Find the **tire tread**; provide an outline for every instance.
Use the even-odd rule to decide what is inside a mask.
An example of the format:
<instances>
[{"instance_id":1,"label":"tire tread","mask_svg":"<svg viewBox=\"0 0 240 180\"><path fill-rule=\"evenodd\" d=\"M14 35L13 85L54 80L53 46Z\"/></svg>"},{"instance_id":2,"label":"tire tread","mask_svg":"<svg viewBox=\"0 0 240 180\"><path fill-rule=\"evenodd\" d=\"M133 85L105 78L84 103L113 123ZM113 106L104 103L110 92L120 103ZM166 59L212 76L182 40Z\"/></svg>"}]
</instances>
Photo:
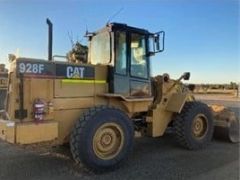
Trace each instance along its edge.
<instances>
[{"instance_id":1,"label":"tire tread","mask_svg":"<svg viewBox=\"0 0 240 180\"><path fill-rule=\"evenodd\" d=\"M190 141L188 136L190 135L186 133L186 121L188 121L190 117L196 108L201 108L205 109L208 108L207 105L201 102L196 101L194 102L186 102L180 114L176 114L176 115L174 118L173 125L178 143L183 147L192 150L202 149L204 148L208 145L211 140L213 132L212 116L210 116L210 118L209 120L211 124L209 127L209 131L208 135L203 143L195 144ZM211 114L210 109L209 112Z\"/></svg>"}]
</instances>

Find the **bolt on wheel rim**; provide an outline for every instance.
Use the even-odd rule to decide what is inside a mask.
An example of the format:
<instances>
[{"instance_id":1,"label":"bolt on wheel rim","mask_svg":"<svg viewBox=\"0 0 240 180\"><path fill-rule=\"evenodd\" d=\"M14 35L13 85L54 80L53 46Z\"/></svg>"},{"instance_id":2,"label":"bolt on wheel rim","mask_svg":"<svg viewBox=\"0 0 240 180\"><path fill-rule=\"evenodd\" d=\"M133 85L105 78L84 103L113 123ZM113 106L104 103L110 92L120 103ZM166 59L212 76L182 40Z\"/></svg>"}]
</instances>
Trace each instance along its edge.
<instances>
[{"instance_id":1,"label":"bolt on wheel rim","mask_svg":"<svg viewBox=\"0 0 240 180\"><path fill-rule=\"evenodd\" d=\"M93 149L96 156L102 159L108 160L106 159L111 159L117 156L121 150L123 145L124 139L123 131L121 127L118 124L114 123L106 123L101 126L98 129L94 135L93 140Z\"/></svg>"},{"instance_id":2,"label":"bolt on wheel rim","mask_svg":"<svg viewBox=\"0 0 240 180\"><path fill-rule=\"evenodd\" d=\"M207 132L207 128L208 124L206 116L202 114L198 114L194 119L192 125L192 133L194 137L198 139L202 139L206 134Z\"/></svg>"}]
</instances>

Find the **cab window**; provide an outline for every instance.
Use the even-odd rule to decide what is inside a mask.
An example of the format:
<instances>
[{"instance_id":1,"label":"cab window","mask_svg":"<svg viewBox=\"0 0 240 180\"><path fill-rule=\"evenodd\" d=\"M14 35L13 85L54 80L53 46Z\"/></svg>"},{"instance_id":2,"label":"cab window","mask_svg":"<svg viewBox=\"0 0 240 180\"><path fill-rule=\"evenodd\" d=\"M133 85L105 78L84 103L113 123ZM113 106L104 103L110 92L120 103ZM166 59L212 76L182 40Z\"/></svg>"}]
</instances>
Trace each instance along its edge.
<instances>
[{"instance_id":1,"label":"cab window","mask_svg":"<svg viewBox=\"0 0 240 180\"><path fill-rule=\"evenodd\" d=\"M116 41L115 44L116 50L116 54L115 69L116 73L124 75L126 75L127 71L127 55L126 57L127 52L126 35L126 33L124 32L116 32L115 36Z\"/></svg>"},{"instance_id":2,"label":"cab window","mask_svg":"<svg viewBox=\"0 0 240 180\"><path fill-rule=\"evenodd\" d=\"M91 63L94 64L108 64L110 60L110 36L109 32L106 31L98 34L92 37L91 42L91 53L90 55L91 59Z\"/></svg>"},{"instance_id":3,"label":"cab window","mask_svg":"<svg viewBox=\"0 0 240 180\"><path fill-rule=\"evenodd\" d=\"M146 40L144 35L136 34L132 33L134 34L131 34L131 45L130 43L131 49L131 76L148 79L148 76L147 62L146 53Z\"/></svg>"}]
</instances>

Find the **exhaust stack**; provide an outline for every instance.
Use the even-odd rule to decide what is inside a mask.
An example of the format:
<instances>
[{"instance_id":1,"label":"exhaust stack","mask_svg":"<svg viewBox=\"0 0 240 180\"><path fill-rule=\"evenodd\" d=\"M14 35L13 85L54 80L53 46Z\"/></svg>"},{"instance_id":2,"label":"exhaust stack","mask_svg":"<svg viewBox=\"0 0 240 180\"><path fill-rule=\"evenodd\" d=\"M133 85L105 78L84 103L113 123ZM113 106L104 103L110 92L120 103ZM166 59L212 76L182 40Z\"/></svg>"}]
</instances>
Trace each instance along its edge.
<instances>
[{"instance_id":1,"label":"exhaust stack","mask_svg":"<svg viewBox=\"0 0 240 180\"><path fill-rule=\"evenodd\" d=\"M52 61L53 57L52 59L52 41L53 29L53 25L51 21L50 21L47 17L46 22L48 26L48 61Z\"/></svg>"}]
</instances>

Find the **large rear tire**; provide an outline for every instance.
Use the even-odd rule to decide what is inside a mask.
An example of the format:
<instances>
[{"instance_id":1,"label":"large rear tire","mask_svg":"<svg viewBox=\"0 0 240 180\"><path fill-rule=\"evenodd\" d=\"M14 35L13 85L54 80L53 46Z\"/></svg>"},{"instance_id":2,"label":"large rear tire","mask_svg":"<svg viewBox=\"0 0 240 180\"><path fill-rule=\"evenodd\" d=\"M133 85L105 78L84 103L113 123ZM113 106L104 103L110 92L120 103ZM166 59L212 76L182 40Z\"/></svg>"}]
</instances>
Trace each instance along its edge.
<instances>
[{"instance_id":1,"label":"large rear tire","mask_svg":"<svg viewBox=\"0 0 240 180\"><path fill-rule=\"evenodd\" d=\"M174 119L173 124L177 140L181 146L191 150L195 150L205 148L210 142L212 138L213 134L214 125L213 124L213 119L212 114L210 109L206 104L199 102L186 102L180 114L177 114Z\"/></svg>"},{"instance_id":2,"label":"large rear tire","mask_svg":"<svg viewBox=\"0 0 240 180\"><path fill-rule=\"evenodd\" d=\"M87 168L96 172L99 172L113 169L119 166L124 160L132 149L133 145L134 130L132 121L128 117L125 113L118 109L112 107L102 106L98 106L87 110L76 124L71 135L70 144L72 154L74 159L77 163L81 163L87 167Z\"/></svg>"}]
</instances>

